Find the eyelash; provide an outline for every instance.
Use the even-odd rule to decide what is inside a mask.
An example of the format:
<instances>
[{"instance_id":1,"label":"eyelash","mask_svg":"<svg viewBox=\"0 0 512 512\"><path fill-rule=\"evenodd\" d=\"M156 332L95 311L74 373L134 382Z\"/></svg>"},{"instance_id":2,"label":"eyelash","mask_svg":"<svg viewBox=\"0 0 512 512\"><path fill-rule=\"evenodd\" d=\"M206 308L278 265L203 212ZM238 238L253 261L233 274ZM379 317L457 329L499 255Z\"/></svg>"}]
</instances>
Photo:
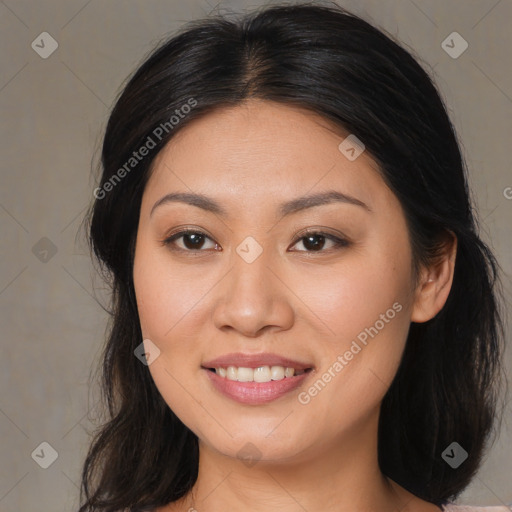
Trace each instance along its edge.
<instances>
[{"instance_id":1,"label":"eyelash","mask_svg":"<svg viewBox=\"0 0 512 512\"><path fill-rule=\"evenodd\" d=\"M330 250L337 250L345 248L349 246L350 242L347 240L324 232L311 230L312 231L307 231L294 241L293 245L306 238L312 236L317 236L319 235L329 240L333 241L335 245L329 250L310 251L306 250L296 251L297 252L303 252L312 254L317 253L330 252ZM189 253L195 253L206 252L206 250L198 249L200 250L185 249L173 246L173 242L178 239L187 234L193 234L202 235L213 241L206 233L196 229L186 228L171 235L160 241L161 245L169 247L171 250Z\"/></svg>"}]
</instances>

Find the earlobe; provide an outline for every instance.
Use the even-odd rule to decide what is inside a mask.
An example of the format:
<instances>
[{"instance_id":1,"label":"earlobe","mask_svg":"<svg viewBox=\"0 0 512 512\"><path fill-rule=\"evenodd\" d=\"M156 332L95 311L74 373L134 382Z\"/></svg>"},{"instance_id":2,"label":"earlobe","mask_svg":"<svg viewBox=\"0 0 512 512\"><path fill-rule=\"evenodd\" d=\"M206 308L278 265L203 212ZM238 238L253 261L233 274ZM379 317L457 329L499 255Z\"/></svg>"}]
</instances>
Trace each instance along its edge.
<instances>
[{"instance_id":1,"label":"earlobe","mask_svg":"<svg viewBox=\"0 0 512 512\"><path fill-rule=\"evenodd\" d=\"M457 237L450 231L442 244L439 255L431 266L423 269L420 281L415 293L415 298L412 310L411 317L411 322L423 323L435 317L445 304L452 286L457 249Z\"/></svg>"}]
</instances>

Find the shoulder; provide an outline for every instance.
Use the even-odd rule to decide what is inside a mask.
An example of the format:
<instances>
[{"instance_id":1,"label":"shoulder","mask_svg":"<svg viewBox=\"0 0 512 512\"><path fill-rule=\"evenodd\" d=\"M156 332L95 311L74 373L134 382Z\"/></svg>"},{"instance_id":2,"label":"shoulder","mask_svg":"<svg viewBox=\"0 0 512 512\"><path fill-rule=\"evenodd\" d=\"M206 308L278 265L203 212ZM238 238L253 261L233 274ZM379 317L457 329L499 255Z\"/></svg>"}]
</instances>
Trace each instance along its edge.
<instances>
[{"instance_id":1,"label":"shoulder","mask_svg":"<svg viewBox=\"0 0 512 512\"><path fill-rule=\"evenodd\" d=\"M477 506L459 505L448 503L443 506L444 512L512 512L512 508L507 506Z\"/></svg>"}]
</instances>

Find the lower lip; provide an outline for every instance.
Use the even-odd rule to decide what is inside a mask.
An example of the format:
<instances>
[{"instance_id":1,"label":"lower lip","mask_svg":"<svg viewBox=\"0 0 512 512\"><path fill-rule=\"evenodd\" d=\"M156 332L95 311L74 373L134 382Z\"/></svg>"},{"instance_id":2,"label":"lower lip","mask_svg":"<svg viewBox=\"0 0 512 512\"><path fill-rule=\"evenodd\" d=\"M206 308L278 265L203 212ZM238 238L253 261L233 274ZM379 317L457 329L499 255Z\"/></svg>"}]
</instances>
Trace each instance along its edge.
<instances>
[{"instance_id":1,"label":"lower lip","mask_svg":"<svg viewBox=\"0 0 512 512\"><path fill-rule=\"evenodd\" d=\"M240 403L254 405L267 403L282 397L299 387L311 372L311 370L300 375L291 377L285 377L284 379L262 383L256 382L242 382L230 380L220 376L215 372L204 369L210 381L216 389L224 395Z\"/></svg>"}]
</instances>

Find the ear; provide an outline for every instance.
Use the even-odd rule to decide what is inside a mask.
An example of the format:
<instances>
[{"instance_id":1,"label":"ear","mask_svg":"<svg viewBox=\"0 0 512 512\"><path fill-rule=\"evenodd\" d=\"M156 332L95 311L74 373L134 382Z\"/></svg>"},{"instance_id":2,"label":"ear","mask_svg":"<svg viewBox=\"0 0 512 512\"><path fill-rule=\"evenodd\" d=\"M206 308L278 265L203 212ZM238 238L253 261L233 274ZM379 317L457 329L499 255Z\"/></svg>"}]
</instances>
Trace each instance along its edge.
<instances>
[{"instance_id":1,"label":"ear","mask_svg":"<svg viewBox=\"0 0 512 512\"><path fill-rule=\"evenodd\" d=\"M428 268L422 268L420 280L415 292L415 298L412 310L411 321L413 322L422 323L434 318L443 307L448 297L453 280L457 248L457 239L455 234L450 231L444 237L439 250L439 254Z\"/></svg>"}]
</instances>

